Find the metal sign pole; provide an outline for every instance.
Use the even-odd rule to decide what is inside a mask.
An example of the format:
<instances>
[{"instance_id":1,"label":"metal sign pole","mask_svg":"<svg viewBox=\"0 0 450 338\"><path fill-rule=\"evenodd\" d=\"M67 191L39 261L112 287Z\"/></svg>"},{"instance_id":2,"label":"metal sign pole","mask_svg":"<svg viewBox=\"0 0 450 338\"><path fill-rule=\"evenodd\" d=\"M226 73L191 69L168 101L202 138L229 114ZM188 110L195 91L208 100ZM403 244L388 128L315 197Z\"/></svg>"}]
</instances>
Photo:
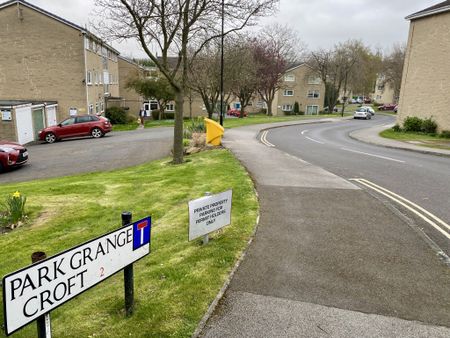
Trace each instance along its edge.
<instances>
[{"instance_id":1,"label":"metal sign pole","mask_svg":"<svg viewBox=\"0 0 450 338\"><path fill-rule=\"evenodd\" d=\"M203 237L203 245L204 245L208 244L209 240L209 234L205 234ZM211 196L212 194L210 192L206 192L205 195L206 196Z\"/></svg>"},{"instance_id":2,"label":"metal sign pole","mask_svg":"<svg viewBox=\"0 0 450 338\"><path fill-rule=\"evenodd\" d=\"M124 281L125 303L125 313L127 317L133 315L134 305L134 284L133 263L124 268ZM122 212L121 216L122 220L122 225L124 226L132 223L132 212Z\"/></svg>"},{"instance_id":3,"label":"metal sign pole","mask_svg":"<svg viewBox=\"0 0 450 338\"><path fill-rule=\"evenodd\" d=\"M51 338L51 326L50 313L48 313L43 316L41 316L36 319L37 329L37 334L38 338ZM45 252L34 252L31 256L32 263L35 263L42 260L46 259L46 255Z\"/></svg>"}]
</instances>

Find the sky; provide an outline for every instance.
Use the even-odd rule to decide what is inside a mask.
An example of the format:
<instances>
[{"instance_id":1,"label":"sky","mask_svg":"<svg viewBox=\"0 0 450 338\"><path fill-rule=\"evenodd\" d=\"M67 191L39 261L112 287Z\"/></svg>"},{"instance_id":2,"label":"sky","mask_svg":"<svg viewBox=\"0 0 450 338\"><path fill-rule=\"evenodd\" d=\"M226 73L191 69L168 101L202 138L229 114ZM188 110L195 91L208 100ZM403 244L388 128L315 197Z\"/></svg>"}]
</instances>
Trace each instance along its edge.
<instances>
[{"instance_id":1,"label":"sky","mask_svg":"<svg viewBox=\"0 0 450 338\"><path fill-rule=\"evenodd\" d=\"M262 25L274 22L284 24L296 31L309 50L320 48L330 48L336 43L351 39L360 39L369 46L387 51L396 43L406 43L410 21L403 19L408 15L441 2L441 0L280 0L278 11L276 15L262 20L260 24ZM94 0L26 0L29 2L79 25L84 26L96 20L94 13ZM132 42L118 43L110 43L126 57L145 57L145 55L136 43Z\"/></svg>"}]
</instances>

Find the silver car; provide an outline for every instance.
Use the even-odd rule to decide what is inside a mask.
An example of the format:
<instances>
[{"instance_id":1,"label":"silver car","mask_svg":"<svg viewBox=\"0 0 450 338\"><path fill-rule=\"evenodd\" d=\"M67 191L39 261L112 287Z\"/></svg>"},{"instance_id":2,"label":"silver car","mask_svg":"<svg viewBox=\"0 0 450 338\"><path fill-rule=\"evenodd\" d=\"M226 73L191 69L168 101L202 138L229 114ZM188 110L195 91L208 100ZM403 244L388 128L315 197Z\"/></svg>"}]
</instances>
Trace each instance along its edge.
<instances>
[{"instance_id":1,"label":"silver car","mask_svg":"<svg viewBox=\"0 0 450 338\"><path fill-rule=\"evenodd\" d=\"M368 107L361 107L357 109L354 114L354 119L371 119L372 115L372 112L369 110L372 108Z\"/></svg>"}]
</instances>

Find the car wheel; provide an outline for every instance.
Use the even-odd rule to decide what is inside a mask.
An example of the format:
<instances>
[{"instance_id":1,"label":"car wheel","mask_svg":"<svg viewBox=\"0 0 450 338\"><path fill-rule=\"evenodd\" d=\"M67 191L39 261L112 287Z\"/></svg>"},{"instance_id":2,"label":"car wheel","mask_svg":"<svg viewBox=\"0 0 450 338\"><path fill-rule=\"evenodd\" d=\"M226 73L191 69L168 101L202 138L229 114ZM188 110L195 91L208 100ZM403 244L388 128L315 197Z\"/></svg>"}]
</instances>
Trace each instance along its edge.
<instances>
[{"instance_id":1,"label":"car wheel","mask_svg":"<svg viewBox=\"0 0 450 338\"><path fill-rule=\"evenodd\" d=\"M45 136L45 141L50 144L55 142L56 140L56 135L53 133L47 133Z\"/></svg>"},{"instance_id":2,"label":"car wheel","mask_svg":"<svg viewBox=\"0 0 450 338\"><path fill-rule=\"evenodd\" d=\"M97 138L99 138L103 136L103 132L98 128L93 128L95 129L92 129L91 133L92 137Z\"/></svg>"}]
</instances>

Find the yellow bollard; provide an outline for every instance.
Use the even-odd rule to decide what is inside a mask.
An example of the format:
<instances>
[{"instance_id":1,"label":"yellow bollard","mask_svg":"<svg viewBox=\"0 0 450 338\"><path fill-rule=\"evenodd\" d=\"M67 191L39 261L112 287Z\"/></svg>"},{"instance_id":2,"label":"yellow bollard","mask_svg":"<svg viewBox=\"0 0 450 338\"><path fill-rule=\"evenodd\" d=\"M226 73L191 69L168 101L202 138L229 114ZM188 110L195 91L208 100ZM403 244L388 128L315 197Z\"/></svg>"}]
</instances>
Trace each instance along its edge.
<instances>
[{"instance_id":1,"label":"yellow bollard","mask_svg":"<svg viewBox=\"0 0 450 338\"><path fill-rule=\"evenodd\" d=\"M221 139L224 133L224 129L220 124L213 120L206 118L204 119L206 126L206 142L211 144L217 146L221 145Z\"/></svg>"}]
</instances>

